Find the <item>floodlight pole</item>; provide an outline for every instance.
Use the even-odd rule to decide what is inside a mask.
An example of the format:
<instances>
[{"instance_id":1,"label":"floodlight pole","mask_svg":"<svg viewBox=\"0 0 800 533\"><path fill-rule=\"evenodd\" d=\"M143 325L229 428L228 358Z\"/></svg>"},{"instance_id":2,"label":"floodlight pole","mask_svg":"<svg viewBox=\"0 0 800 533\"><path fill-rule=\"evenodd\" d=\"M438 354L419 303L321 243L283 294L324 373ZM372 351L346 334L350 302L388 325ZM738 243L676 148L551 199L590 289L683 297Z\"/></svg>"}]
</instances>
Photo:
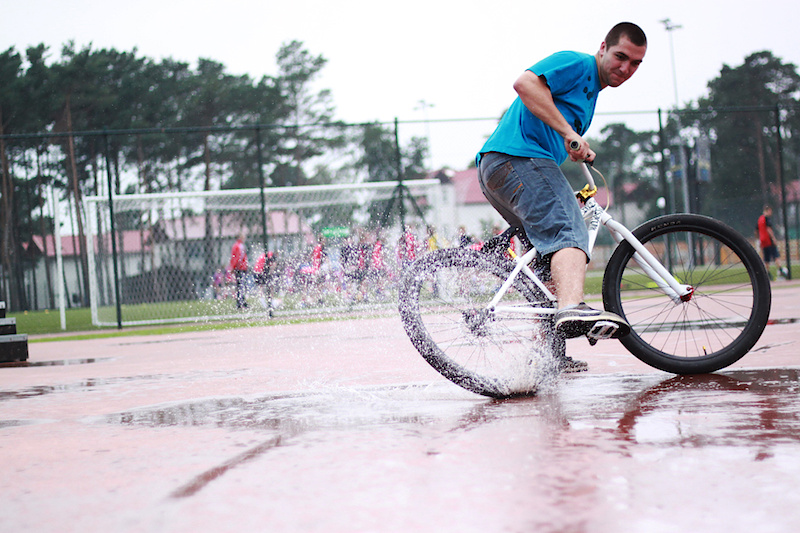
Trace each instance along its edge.
<instances>
[{"instance_id":1,"label":"floodlight pole","mask_svg":"<svg viewBox=\"0 0 800 533\"><path fill-rule=\"evenodd\" d=\"M678 108L679 102L677 85L676 66L675 61L674 46L672 32L677 29L681 29L682 25L672 23L668 17L660 21L664 24L664 25L669 37L671 57L671 61L673 80L674 93L676 109Z\"/></svg>"},{"instance_id":2,"label":"floodlight pole","mask_svg":"<svg viewBox=\"0 0 800 533\"><path fill-rule=\"evenodd\" d=\"M681 186L684 202L684 212L690 212L690 196L688 184L688 163L683 144L680 138L680 130L681 126L680 115L678 114L679 108L679 101L677 83L673 38L672 31L682 28L682 25L672 23L672 21L668 18L661 20L669 36L672 68L676 118L678 122L678 136L680 153L679 154L681 169Z\"/></svg>"}]
</instances>

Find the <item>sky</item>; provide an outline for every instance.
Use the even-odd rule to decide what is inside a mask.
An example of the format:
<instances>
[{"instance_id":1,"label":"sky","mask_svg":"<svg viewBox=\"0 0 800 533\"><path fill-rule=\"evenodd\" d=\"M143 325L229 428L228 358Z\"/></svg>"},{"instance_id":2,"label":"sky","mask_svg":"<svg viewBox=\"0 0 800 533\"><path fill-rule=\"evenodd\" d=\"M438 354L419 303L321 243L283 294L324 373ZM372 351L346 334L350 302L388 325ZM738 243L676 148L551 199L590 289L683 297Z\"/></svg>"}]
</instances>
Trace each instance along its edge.
<instances>
[{"instance_id":1,"label":"sky","mask_svg":"<svg viewBox=\"0 0 800 533\"><path fill-rule=\"evenodd\" d=\"M0 0L0 51L14 47L20 52L41 42L49 46L54 60L65 42L74 41L77 46L132 51L156 60L169 57L195 65L199 57L224 63L229 73L255 78L277 74L275 56L282 44L301 40L309 52L328 60L314 88L331 90L338 119L350 123L399 120L402 143L412 135L429 136L432 167L465 168L515 95L511 86L520 73L544 57L561 49L595 53L609 28L619 21L636 22L648 35L648 52L637 74L620 87L603 90L589 135L598 135L604 123L623 122L636 131L658 129L657 109L665 110L705 96L707 83L718 75L723 65L738 66L753 52L768 50L784 61L800 65L800 39L796 25L800 4L787 0L744 1L740 0L602 1L572 0L568 2L462 0L458 1L410 0L394 3L357 0L191 0L24 0ZM668 32L661 21L667 18L680 27Z\"/></svg>"}]
</instances>

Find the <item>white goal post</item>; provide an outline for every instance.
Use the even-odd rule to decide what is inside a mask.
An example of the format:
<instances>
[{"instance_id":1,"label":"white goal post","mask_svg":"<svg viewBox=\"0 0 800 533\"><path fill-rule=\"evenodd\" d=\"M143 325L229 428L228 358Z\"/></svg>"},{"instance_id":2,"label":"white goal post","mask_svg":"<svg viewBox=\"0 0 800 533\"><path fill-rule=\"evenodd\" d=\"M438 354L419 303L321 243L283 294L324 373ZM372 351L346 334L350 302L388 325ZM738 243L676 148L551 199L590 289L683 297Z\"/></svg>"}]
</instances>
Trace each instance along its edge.
<instances>
[{"instance_id":1,"label":"white goal post","mask_svg":"<svg viewBox=\"0 0 800 533\"><path fill-rule=\"evenodd\" d=\"M454 231L446 225L453 219L453 197L437 179L390 182L197 192L113 195L115 243L111 237L111 208L108 196L85 197L91 311L93 324L98 326L158 324L223 319L242 315L234 304L232 280L226 271L233 243L239 233L245 233L251 274L247 279L248 315L255 316L288 314L323 309L331 311L354 305L354 283L344 273L342 249L368 242L381 254L385 272L379 285L387 297L400 267L396 254L401 232L401 212L406 227L415 234L418 247L424 246L427 225L443 233ZM309 255L321 240L325 246L325 277L317 275L311 288L299 284L300 274L315 270ZM269 283L252 270L266 246L271 254ZM362 301L378 297L362 291ZM375 240L382 240L382 246L374 246Z\"/></svg>"}]
</instances>

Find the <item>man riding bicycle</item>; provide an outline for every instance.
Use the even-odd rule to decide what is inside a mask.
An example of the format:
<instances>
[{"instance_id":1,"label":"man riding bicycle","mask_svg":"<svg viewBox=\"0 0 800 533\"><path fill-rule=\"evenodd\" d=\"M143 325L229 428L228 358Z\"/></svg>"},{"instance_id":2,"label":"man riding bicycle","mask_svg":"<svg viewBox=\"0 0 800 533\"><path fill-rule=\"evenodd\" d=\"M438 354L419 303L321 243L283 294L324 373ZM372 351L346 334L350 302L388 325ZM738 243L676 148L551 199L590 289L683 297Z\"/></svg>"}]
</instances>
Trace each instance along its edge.
<instances>
[{"instance_id":1,"label":"man riding bicycle","mask_svg":"<svg viewBox=\"0 0 800 533\"><path fill-rule=\"evenodd\" d=\"M585 335L599 321L611 322L618 328L613 337L625 336L631 329L619 315L593 309L583 302L585 267L589 260L588 233L572 189L559 167L568 157L572 160L592 162L596 155L582 136L590 126L599 92L606 87L617 87L631 77L641 64L647 48L646 35L636 24L624 22L613 27L594 55L575 52L558 52L533 65L516 80L514 88L518 96L477 156L479 181L484 195L512 227L523 228L527 237L542 257L550 262L553 287L559 302L555 322L556 331L567 338ZM574 361L575 365L585 368L585 363Z\"/></svg>"}]
</instances>

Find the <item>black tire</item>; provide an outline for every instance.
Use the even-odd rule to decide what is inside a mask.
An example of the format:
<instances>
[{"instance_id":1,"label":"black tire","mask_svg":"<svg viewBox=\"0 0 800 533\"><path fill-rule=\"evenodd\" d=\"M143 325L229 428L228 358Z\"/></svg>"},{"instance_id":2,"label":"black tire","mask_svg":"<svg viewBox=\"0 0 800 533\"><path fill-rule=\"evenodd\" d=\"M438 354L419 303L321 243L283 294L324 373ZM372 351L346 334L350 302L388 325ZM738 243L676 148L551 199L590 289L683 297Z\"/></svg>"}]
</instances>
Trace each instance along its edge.
<instances>
[{"instance_id":1,"label":"black tire","mask_svg":"<svg viewBox=\"0 0 800 533\"><path fill-rule=\"evenodd\" d=\"M410 266L402 278L399 295L399 310L405 330L413 344L426 361L447 379L472 392L496 398L533 394L537 384L533 374L545 358L541 356L552 346L563 353L564 341L555 337L551 314L542 319L505 315L487 310L487 305L513 269L513 263L495 255L461 248L438 250L427 254ZM504 305L529 305L528 301L544 307L553 306L528 278L518 277L502 301Z\"/></svg>"},{"instance_id":2,"label":"black tire","mask_svg":"<svg viewBox=\"0 0 800 533\"><path fill-rule=\"evenodd\" d=\"M697 374L713 372L731 365L745 355L759 339L767 323L771 306L771 292L768 274L758 254L740 233L714 219L694 214L676 214L656 218L635 229L633 233L681 283L690 285L695 289L689 301L675 303L658 288L633 259L634 249L626 242L622 242L612 255L607 265L603 285L603 301L606 309L625 318L631 326L631 334L619 340L631 353L645 363L661 370L677 374ZM688 254L690 244L695 254Z\"/></svg>"}]
</instances>

